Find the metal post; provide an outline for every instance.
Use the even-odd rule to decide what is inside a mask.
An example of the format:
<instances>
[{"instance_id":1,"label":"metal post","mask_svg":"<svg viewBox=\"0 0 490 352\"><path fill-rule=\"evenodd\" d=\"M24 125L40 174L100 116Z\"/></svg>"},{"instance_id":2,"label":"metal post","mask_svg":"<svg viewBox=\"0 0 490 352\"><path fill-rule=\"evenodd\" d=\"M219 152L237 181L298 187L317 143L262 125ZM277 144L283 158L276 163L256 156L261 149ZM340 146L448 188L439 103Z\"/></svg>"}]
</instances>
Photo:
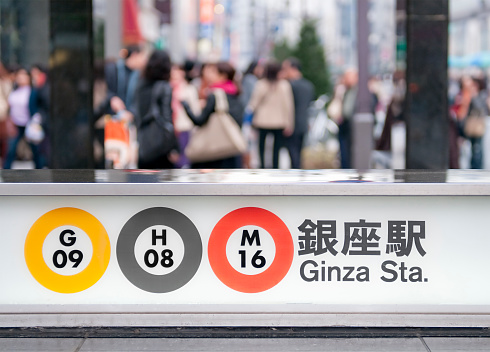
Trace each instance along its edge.
<instances>
[{"instance_id":1,"label":"metal post","mask_svg":"<svg viewBox=\"0 0 490 352\"><path fill-rule=\"evenodd\" d=\"M373 129L373 115L371 111L371 95L368 89L369 71L369 40L370 25L368 20L369 0L357 0L358 21L357 34L359 79L357 101L357 112L354 118L352 129L352 166L356 169L365 170L370 168L371 153L373 146L372 127Z\"/></svg>"},{"instance_id":2,"label":"metal post","mask_svg":"<svg viewBox=\"0 0 490 352\"><path fill-rule=\"evenodd\" d=\"M448 83L448 68L447 64L448 50L448 36L449 0L407 0L407 90L406 107L407 139L406 162L407 169L447 169L449 165L449 128L447 91Z\"/></svg>"},{"instance_id":3,"label":"metal post","mask_svg":"<svg viewBox=\"0 0 490 352\"><path fill-rule=\"evenodd\" d=\"M51 32L50 43L51 51L50 70L51 100L50 123L49 127L51 147L51 160L50 167L58 169L73 169L94 168L93 138L94 136L93 111L93 48L92 15L92 0L50 0L50 16Z\"/></svg>"}]
</instances>

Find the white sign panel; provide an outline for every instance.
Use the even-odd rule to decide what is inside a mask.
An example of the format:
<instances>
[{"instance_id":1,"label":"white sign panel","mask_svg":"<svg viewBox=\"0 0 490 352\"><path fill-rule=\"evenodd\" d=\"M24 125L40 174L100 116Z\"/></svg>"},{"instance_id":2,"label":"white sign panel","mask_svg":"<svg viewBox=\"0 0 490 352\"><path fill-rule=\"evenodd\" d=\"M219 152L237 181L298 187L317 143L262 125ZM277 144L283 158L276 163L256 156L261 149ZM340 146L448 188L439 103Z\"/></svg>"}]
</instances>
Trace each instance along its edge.
<instances>
[{"instance_id":1,"label":"white sign panel","mask_svg":"<svg viewBox=\"0 0 490 352\"><path fill-rule=\"evenodd\" d=\"M401 197L277 196L219 197L135 196L49 197L5 196L0 198L0 222L2 226L0 253L0 310L5 313L17 311L18 307L31 307L32 311L49 309L60 312L90 311L143 312L247 312L253 308L261 312L428 312L447 313L480 311L490 313L490 287L488 277L490 238L487 234L490 203L487 197Z\"/></svg>"}]
</instances>

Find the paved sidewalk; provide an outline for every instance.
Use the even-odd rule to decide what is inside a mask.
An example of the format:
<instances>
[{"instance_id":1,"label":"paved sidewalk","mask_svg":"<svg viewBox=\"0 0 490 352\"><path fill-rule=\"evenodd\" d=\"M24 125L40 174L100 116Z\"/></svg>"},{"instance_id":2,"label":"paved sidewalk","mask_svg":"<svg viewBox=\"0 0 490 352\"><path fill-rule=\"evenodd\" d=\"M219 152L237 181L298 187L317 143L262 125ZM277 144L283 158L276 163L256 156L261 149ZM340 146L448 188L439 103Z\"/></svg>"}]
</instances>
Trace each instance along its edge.
<instances>
[{"instance_id":1,"label":"paved sidewalk","mask_svg":"<svg viewBox=\"0 0 490 352\"><path fill-rule=\"evenodd\" d=\"M0 351L5 352L23 351L36 352L108 352L171 351L232 351L236 352L245 351L276 352L299 351L313 352L320 351L335 351L339 352L350 351L401 351L433 351L490 351L490 338L453 338L437 337L421 338L312 338L291 339L287 338L269 339L265 338L255 339L242 339L190 338L186 339L178 338L81 338L0 338Z\"/></svg>"},{"instance_id":2,"label":"paved sidewalk","mask_svg":"<svg viewBox=\"0 0 490 352\"><path fill-rule=\"evenodd\" d=\"M174 327L74 327L68 328L40 327L28 328L0 328L0 352L106 352L173 351L228 351L277 352L300 351L312 352L321 351L329 352L360 351L370 352L379 351L401 352L408 351L490 351L490 329L486 328L386 328L312 327L308 328L296 327Z\"/></svg>"}]
</instances>

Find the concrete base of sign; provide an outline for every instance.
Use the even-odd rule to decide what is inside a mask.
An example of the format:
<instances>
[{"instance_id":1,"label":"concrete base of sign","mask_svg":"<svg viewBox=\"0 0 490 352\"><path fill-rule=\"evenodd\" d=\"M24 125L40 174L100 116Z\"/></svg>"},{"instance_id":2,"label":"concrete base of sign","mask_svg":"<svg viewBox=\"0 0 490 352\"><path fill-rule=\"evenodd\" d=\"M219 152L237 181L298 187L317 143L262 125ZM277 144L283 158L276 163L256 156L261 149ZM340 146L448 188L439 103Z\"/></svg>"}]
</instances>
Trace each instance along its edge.
<instances>
[{"instance_id":1,"label":"concrete base of sign","mask_svg":"<svg viewBox=\"0 0 490 352\"><path fill-rule=\"evenodd\" d=\"M302 313L294 314L211 314L207 313L195 314L95 314L86 313L66 314L27 314L0 314L0 328L31 327L94 327L98 326L111 327L173 327L178 326L195 327L294 327L404 327L431 328L435 327L446 328L490 328L490 314L370 314L364 313L350 314L306 314Z\"/></svg>"}]
</instances>

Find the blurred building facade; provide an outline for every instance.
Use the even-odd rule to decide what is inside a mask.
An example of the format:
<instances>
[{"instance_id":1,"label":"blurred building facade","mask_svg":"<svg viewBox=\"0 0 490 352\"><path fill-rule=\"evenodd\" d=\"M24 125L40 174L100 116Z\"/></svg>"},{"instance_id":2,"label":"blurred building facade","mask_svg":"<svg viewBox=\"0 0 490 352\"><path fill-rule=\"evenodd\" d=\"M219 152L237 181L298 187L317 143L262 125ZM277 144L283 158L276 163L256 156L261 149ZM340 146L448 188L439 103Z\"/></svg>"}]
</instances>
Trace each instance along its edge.
<instances>
[{"instance_id":1,"label":"blurred building facade","mask_svg":"<svg viewBox=\"0 0 490 352\"><path fill-rule=\"evenodd\" d=\"M456 1L454 0L450 2L450 19L449 32L450 36L449 47L449 52L450 56L453 60L452 64L457 67L458 66L479 65L490 66L490 38L489 34L490 26L490 0L474 0ZM482 60L489 61L485 63L477 62Z\"/></svg>"},{"instance_id":2,"label":"blurred building facade","mask_svg":"<svg viewBox=\"0 0 490 352\"><path fill-rule=\"evenodd\" d=\"M322 22L326 25L327 52L333 66L337 71L341 71L347 68L357 66L357 8L357 0L335 0L326 2L328 4L328 10L327 15ZM369 38L369 68L370 74L380 74L392 72L395 68L396 64L396 0L370 0L368 19L370 29ZM328 27L328 23L334 24Z\"/></svg>"},{"instance_id":3,"label":"blurred building facade","mask_svg":"<svg viewBox=\"0 0 490 352\"><path fill-rule=\"evenodd\" d=\"M278 13L279 23L276 38L282 36L292 43L297 42L301 25L301 21L303 17L318 19L318 32L328 58L334 71L341 72L348 68L357 67L357 0L271 0L274 5L273 9ZM368 19L370 26L369 44L370 48L370 74L380 74L394 71L396 64L396 0L369 0L370 4Z\"/></svg>"},{"instance_id":4,"label":"blurred building facade","mask_svg":"<svg viewBox=\"0 0 490 352\"><path fill-rule=\"evenodd\" d=\"M27 0L0 0L0 60L7 64L19 64L27 66L37 63L47 64L49 57L49 23L50 19L49 12L49 0L39 0L34 2Z\"/></svg>"},{"instance_id":5,"label":"blurred building facade","mask_svg":"<svg viewBox=\"0 0 490 352\"><path fill-rule=\"evenodd\" d=\"M155 47L168 50L171 54L174 61L181 62L186 59L203 60L229 60L238 65L242 66L260 53L261 49L265 44L266 31L264 27L264 20L265 16L262 11L265 7L262 3L249 0L127 0L134 2L138 8L138 18L143 42ZM103 22L105 26L106 58L114 56L123 45L120 35L123 31L124 24L112 14L118 13L122 16L122 1L94 0L94 13L95 21L99 23Z\"/></svg>"},{"instance_id":6,"label":"blurred building facade","mask_svg":"<svg viewBox=\"0 0 490 352\"><path fill-rule=\"evenodd\" d=\"M396 34L396 1L392 0L371 0L371 7L368 14L368 18L371 26L371 32L369 36L370 54L370 68L371 74L393 73L396 67L396 45L397 41Z\"/></svg>"},{"instance_id":7,"label":"blurred building facade","mask_svg":"<svg viewBox=\"0 0 490 352\"><path fill-rule=\"evenodd\" d=\"M124 44L123 32L124 22L123 13L126 2L136 4L139 28L143 42L171 51L174 61L182 61L186 58L205 60L210 59L229 60L243 69L251 60L269 56L275 42L286 38L292 44L298 40L302 17L317 18L320 38L334 70L340 71L357 65L356 10L357 0L208 0L123 0L119 1L93 0L95 44L102 47L96 47L96 57L114 58ZM0 35L0 58L4 61L10 61L27 65L37 62L47 62L49 55L49 46L45 45L49 39L49 0L40 0L24 5L25 0L1 0L0 5L0 17L2 24ZM464 55L490 49L488 33L490 0L468 0L463 3L452 1L451 55ZM393 70L396 57L395 0L370 0L371 7L369 18L371 24L370 43L370 71L376 73ZM470 37L474 40L460 39Z\"/></svg>"},{"instance_id":8,"label":"blurred building facade","mask_svg":"<svg viewBox=\"0 0 490 352\"><path fill-rule=\"evenodd\" d=\"M115 55L115 49L110 50L107 45L123 45L114 35L121 32L122 22L115 20L113 14L117 11L121 12L121 3L128 1L135 2L138 7L141 32L144 41L170 51L174 60L179 62L187 58L203 60L228 60L243 69L251 60L267 57L271 54L275 42L286 39L292 45L298 40L303 17L318 19L318 33L334 71L340 71L357 66L356 9L357 0L206 0L124 0L120 1L94 0L95 21L105 17L105 25L116 29L106 28L106 57ZM370 0L369 18L370 26L370 72L374 74L394 71L396 56L396 0Z\"/></svg>"}]
</instances>

